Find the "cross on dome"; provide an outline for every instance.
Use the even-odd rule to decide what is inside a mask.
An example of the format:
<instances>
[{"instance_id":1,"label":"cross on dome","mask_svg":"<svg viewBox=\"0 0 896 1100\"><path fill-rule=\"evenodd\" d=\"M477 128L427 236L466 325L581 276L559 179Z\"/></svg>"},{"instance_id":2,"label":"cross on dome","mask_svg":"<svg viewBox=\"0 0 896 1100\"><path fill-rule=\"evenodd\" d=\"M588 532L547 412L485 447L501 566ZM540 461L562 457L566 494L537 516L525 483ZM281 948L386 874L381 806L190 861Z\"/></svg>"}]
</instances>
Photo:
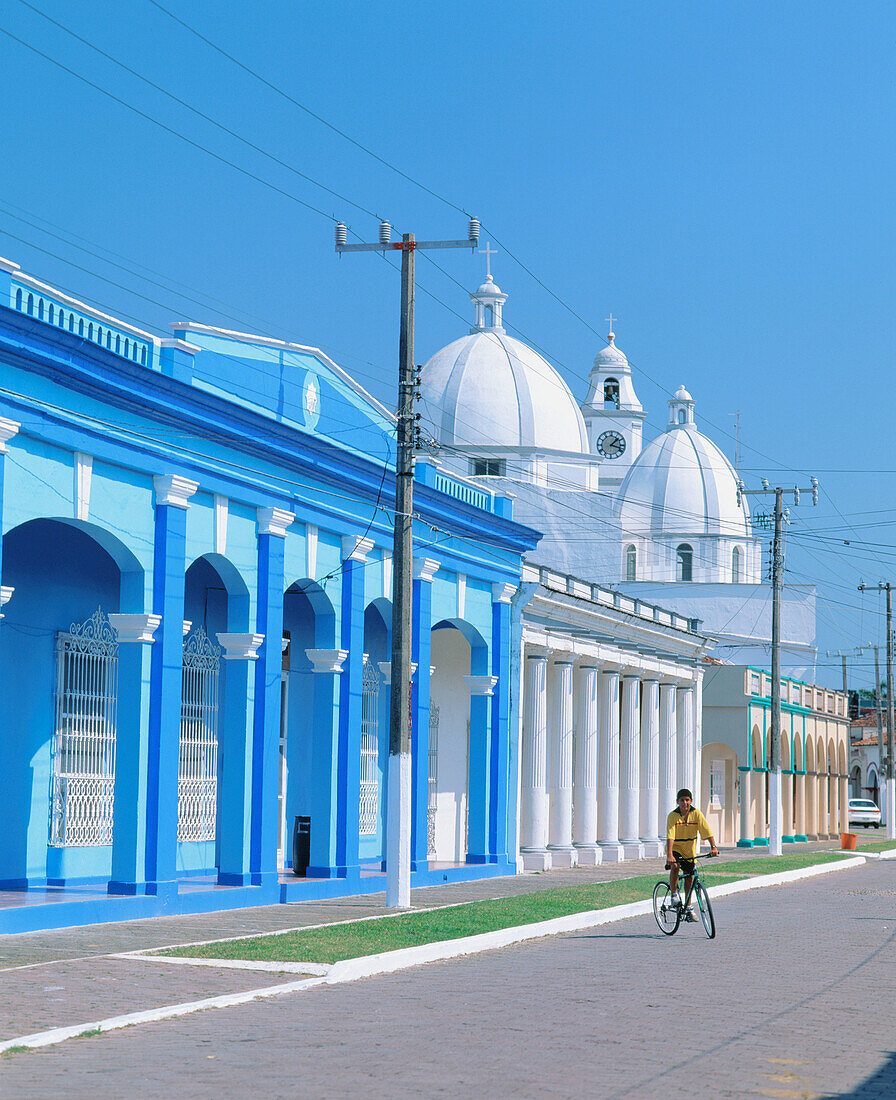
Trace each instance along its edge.
<instances>
[{"instance_id":1,"label":"cross on dome","mask_svg":"<svg viewBox=\"0 0 896 1100\"><path fill-rule=\"evenodd\" d=\"M614 318L611 311L611 314L605 319L609 325L608 339L611 343L615 340L614 323L620 318Z\"/></svg>"},{"instance_id":2,"label":"cross on dome","mask_svg":"<svg viewBox=\"0 0 896 1100\"><path fill-rule=\"evenodd\" d=\"M491 279L490 260L491 255L498 254L498 250L491 249L490 242L487 242L485 249L479 249L477 253L486 255L487 265L487 279Z\"/></svg>"}]
</instances>

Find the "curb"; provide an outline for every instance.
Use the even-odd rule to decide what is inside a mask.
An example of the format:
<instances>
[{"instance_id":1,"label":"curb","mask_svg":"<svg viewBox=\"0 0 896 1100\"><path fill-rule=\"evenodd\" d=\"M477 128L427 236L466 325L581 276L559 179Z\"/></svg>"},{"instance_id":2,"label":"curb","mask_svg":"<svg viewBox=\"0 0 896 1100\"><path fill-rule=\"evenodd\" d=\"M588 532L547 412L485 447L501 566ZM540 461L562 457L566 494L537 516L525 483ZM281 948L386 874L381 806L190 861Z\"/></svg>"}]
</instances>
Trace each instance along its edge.
<instances>
[{"instance_id":1,"label":"curb","mask_svg":"<svg viewBox=\"0 0 896 1100\"><path fill-rule=\"evenodd\" d=\"M332 964L324 975L256 989L116 1016L96 1021L49 1030L0 1042L0 1054L16 1047L37 1048L50 1045L94 1031L106 1032L134 1025L171 1019L209 1008L235 1007L252 1001L324 985L332 985L396 971L430 962L445 960L495 949L530 940L595 927L652 912L652 898L600 910L593 910L467 937L346 960ZM715 898L762 888L781 885L835 871L863 866L867 861L863 855L795 870L760 876L710 888L710 897ZM212 961L122 953L112 957L193 964L215 965ZM240 959L222 963L242 962L238 969L281 969L291 964L254 964ZM306 974L313 964L306 964ZM896 858L896 850L888 857Z\"/></svg>"}]
</instances>

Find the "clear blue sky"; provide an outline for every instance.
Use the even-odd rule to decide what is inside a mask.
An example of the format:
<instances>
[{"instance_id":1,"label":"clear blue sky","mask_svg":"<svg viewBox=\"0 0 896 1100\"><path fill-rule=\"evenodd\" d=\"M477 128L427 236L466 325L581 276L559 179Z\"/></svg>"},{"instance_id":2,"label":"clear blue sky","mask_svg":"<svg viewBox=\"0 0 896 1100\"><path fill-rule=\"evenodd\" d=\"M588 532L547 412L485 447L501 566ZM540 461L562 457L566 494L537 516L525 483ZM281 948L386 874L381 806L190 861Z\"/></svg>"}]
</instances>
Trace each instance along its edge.
<instances>
[{"instance_id":1,"label":"clear blue sky","mask_svg":"<svg viewBox=\"0 0 896 1100\"><path fill-rule=\"evenodd\" d=\"M894 343L893 184L896 87L891 71L896 9L886 3L452 3L163 0L165 7L266 80L448 201L444 202L399 176L250 76L146 0L33 0L34 6L143 76L342 197L332 196L175 103L15 0L7 0L0 26L175 132L168 132L1 34L3 188L0 194L0 252L36 275L154 330L183 318L273 334L326 349L381 399L390 401L396 362L398 279L376 255L333 256L331 214L365 239L375 239L378 214L421 238L465 236L465 209L483 221L483 240L500 241L492 270L509 297L505 320L556 364L580 399L611 310L653 432L666 423L666 397L683 381L696 398L698 424L733 458L733 412L741 410L744 479L803 484L815 473L823 485L821 507L795 510L788 545L789 580L817 582L821 680L839 684L839 665L823 652L884 639L880 600L855 586L896 576L896 464L890 429ZM449 275L418 261L417 358L421 361L469 327L469 290L481 279L484 258L463 251L435 254ZM213 151L243 171L215 159L177 135Z\"/></svg>"}]
</instances>

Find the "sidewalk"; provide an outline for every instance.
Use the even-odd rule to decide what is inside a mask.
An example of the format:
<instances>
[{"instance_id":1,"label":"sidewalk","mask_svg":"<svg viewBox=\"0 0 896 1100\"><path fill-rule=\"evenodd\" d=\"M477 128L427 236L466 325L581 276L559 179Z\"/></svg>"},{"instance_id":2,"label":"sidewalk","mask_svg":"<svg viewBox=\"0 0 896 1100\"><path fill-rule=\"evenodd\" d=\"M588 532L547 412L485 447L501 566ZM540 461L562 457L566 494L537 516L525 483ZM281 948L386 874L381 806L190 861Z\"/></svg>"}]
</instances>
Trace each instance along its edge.
<instances>
[{"instance_id":1,"label":"sidewalk","mask_svg":"<svg viewBox=\"0 0 896 1100\"><path fill-rule=\"evenodd\" d=\"M115 954L207 940L255 934L387 914L384 894L182 917L166 917L81 928L0 937L0 1041L57 1027L79 1025L93 1020L301 980L295 973L228 970L212 967L172 966L140 960L109 957ZM420 909L527 893L563 886L664 874L662 858L421 888L412 893L412 907ZM832 840L785 846L785 854L840 850ZM723 862L762 858L762 849L725 849Z\"/></svg>"}]
</instances>

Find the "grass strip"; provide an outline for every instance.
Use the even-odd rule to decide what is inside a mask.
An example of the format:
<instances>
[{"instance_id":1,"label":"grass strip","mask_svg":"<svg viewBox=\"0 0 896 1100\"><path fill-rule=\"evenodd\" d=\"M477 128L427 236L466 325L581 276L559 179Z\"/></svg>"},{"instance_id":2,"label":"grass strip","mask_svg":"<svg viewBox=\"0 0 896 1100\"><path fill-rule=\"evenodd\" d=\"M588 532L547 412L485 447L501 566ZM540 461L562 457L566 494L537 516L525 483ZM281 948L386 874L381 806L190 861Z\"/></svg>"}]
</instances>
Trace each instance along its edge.
<instances>
[{"instance_id":1,"label":"grass strip","mask_svg":"<svg viewBox=\"0 0 896 1100\"><path fill-rule=\"evenodd\" d=\"M867 840L860 835L857 844L857 850L859 853L863 851L876 852L880 852L896 848L896 840L877 840L873 841Z\"/></svg>"},{"instance_id":2,"label":"grass strip","mask_svg":"<svg viewBox=\"0 0 896 1100\"><path fill-rule=\"evenodd\" d=\"M525 925L580 912L604 909L649 898L658 877L654 874L612 881L546 889L513 896L479 901L423 912L413 912L371 920L361 920L312 929L273 934L232 941L168 949L158 954L197 958L328 963L420 945L456 939L505 928ZM707 885L818 864L841 859L835 852L721 861L703 878Z\"/></svg>"}]
</instances>

